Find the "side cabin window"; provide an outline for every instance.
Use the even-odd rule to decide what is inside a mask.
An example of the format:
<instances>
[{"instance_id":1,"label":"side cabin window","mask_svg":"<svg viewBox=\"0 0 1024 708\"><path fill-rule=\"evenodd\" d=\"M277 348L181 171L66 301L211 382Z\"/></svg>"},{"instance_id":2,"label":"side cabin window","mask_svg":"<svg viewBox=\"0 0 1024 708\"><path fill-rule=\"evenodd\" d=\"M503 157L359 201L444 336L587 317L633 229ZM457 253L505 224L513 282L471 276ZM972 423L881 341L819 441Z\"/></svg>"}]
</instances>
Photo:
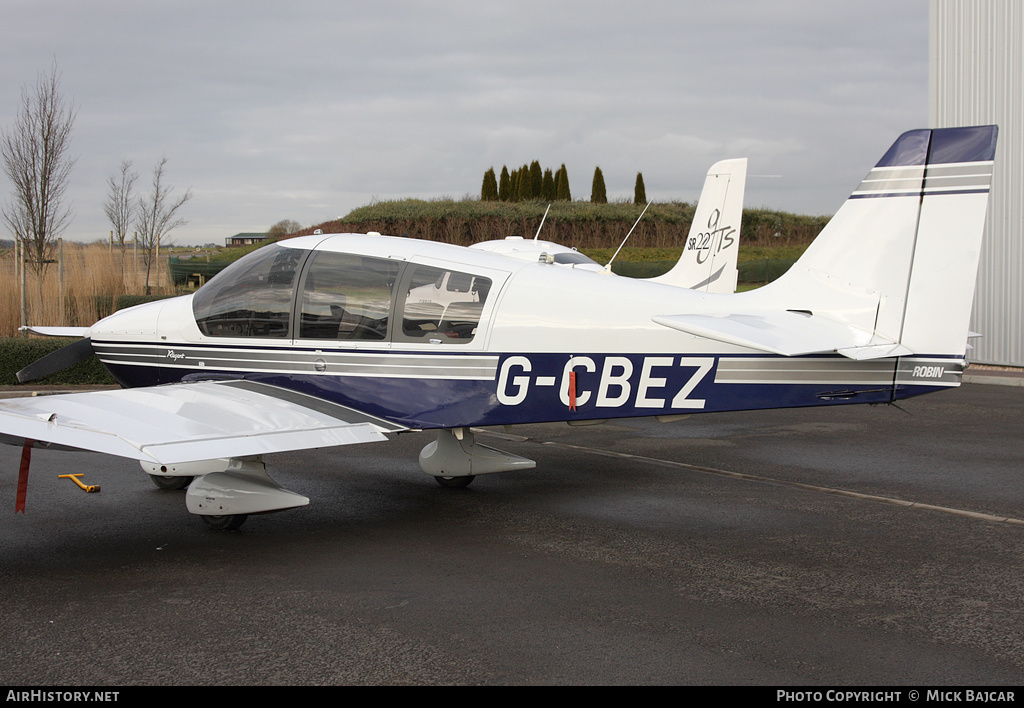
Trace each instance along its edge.
<instances>
[{"instance_id":1,"label":"side cabin window","mask_svg":"<svg viewBox=\"0 0 1024 708\"><path fill-rule=\"evenodd\" d=\"M458 344L471 342L476 333L482 310L491 287L491 279L462 272L427 266L412 266L403 279L399 318L402 326L395 336L396 341L440 342Z\"/></svg>"},{"instance_id":2,"label":"side cabin window","mask_svg":"<svg viewBox=\"0 0 1024 708\"><path fill-rule=\"evenodd\" d=\"M245 256L226 268L197 292L193 299L193 312L201 332L206 336L229 337L288 338L296 273L308 251L274 245L270 245Z\"/></svg>"},{"instance_id":3,"label":"side cabin window","mask_svg":"<svg viewBox=\"0 0 1024 708\"><path fill-rule=\"evenodd\" d=\"M379 341L386 339L395 286L400 266L400 262L336 252L317 252L309 266L304 280L300 311L299 337L317 339Z\"/></svg>"},{"instance_id":4,"label":"side cabin window","mask_svg":"<svg viewBox=\"0 0 1024 708\"><path fill-rule=\"evenodd\" d=\"M213 337L286 339L292 338L345 341L467 344L474 339L492 283L490 278L445 268L338 252L306 250L270 245L255 251L226 268L193 296L193 313L202 335ZM296 323L291 323L293 307L296 312Z\"/></svg>"}]
</instances>

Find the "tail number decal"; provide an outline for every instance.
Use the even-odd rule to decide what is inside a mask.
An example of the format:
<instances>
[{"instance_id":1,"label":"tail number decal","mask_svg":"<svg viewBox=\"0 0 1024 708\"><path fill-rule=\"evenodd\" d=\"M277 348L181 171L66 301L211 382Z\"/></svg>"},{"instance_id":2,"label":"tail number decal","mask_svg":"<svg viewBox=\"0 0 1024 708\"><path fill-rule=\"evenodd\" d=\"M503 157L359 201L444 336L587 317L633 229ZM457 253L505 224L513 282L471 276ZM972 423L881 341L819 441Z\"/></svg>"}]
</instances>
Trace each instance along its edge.
<instances>
[{"instance_id":1,"label":"tail number decal","mask_svg":"<svg viewBox=\"0 0 1024 708\"><path fill-rule=\"evenodd\" d=\"M705 399L691 398L692 393L714 367L715 357L648 356L639 358L620 356L599 357L577 356L569 358L554 375L544 375L528 356L511 356L503 362L498 373L497 398L502 405L515 406L526 401L532 390L536 398L545 394L545 389L557 391L559 402L566 407L583 407L592 401L595 408L620 408L632 401L634 408L656 410L690 410L705 408ZM689 375L680 369L690 369Z\"/></svg>"}]
</instances>

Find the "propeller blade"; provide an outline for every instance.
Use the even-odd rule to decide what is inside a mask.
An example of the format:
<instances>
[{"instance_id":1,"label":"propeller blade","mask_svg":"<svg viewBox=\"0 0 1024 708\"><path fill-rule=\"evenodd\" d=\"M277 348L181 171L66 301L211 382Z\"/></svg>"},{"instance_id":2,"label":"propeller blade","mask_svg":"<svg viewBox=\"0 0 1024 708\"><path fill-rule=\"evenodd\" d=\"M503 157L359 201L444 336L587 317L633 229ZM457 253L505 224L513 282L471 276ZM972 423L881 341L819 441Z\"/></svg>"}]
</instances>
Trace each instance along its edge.
<instances>
[{"instance_id":1,"label":"propeller blade","mask_svg":"<svg viewBox=\"0 0 1024 708\"><path fill-rule=\"evenodd\" d=\"M84 338L44 356L17 372L16 376L19 383L24 383L42 378L48 375L68 368L92 356L94 352L89 338Z\"/></svg>"}]
</instances>

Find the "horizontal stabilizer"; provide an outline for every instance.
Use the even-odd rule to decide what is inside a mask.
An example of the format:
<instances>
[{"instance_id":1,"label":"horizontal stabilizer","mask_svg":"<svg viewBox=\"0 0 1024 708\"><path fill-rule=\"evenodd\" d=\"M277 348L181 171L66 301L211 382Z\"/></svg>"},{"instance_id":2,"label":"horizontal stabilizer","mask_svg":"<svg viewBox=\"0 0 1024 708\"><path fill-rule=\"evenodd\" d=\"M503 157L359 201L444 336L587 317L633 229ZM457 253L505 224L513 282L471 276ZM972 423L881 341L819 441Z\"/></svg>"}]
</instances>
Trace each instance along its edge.
<instances>
[{"instance_id":1,"label":"horizontal stabilizer","mask_svg":"<svg viewBox=\"0 0 1024 708\"><path fill-rule=\"evenodd\" d=\"M870 359L911 354L909 350L893 342L879 341L877 336L858 328L805 312L782 311L778 312L736 313L713 315L691 314L660 316L653 317L654 322L683 332L718 341L785 356L795 356L836 352L853 359Z\"/></svg>"},{"instance_id":2,"label":"horizontal stabilizer","mask_svg":"<svg viewBox=\"0 0 1024 708\"><path fill-rule=\"evenodd\" d=\"M354 410L272 386L243 381L231 382L208 381L153 387L10 399L0 402L0 441L19 444L25 439L36 441L39 447L89 450L163 465L219 458L243 457L301 449L327 447L385 440L384 432L396 432L403 428Z\"/></svg>"},{"instance_id":3,"label":"horizontal stabilizer","mask_svg":"<svg viewBox=\"0 0 1024 708\"><path fill-rule=\"evenodd\" d=\"M867 360L891 357L908 356L915 353L898 343L885 342L878 344L871 344L859 347L838 348L837 352L842 355L855 360Z\"/></svg>"}]
</instances>

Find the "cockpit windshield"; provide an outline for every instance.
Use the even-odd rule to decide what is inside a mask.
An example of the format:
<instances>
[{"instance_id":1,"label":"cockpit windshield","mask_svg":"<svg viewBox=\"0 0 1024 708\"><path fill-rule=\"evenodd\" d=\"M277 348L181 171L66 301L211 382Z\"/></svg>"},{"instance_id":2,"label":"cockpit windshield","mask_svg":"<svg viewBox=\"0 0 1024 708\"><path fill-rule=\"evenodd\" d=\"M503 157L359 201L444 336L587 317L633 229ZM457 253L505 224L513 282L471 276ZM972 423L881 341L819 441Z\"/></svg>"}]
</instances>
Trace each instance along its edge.
<instances>
[{"instance_id":1,"label":"cockpit windshield","mask_svg":"<svg viewBox=\"0 0 1024 708\"><path fill-rule=\"evenodd\" d=\"M311 251L272 244L245 256L212 279L193 296L193 312L201 333L210 337L295 339L374 342L398 341L428 343L467 344L475 338L492 280L474 273L338 251Z\"/></svg>"},{"instance_id":2,"label":"cockpit windshield","mask_svg":"<svg viewBox=\"0 0 1024 708\"><path fill-rule=\"evenodd\" d=\"M308 252L271 244L245 256L223 270L196 293L193 299L193 312L201 332L206 336L237 337L287 338L294 295L295 278L300 264Z\"/></svg>"}]
</instances>

